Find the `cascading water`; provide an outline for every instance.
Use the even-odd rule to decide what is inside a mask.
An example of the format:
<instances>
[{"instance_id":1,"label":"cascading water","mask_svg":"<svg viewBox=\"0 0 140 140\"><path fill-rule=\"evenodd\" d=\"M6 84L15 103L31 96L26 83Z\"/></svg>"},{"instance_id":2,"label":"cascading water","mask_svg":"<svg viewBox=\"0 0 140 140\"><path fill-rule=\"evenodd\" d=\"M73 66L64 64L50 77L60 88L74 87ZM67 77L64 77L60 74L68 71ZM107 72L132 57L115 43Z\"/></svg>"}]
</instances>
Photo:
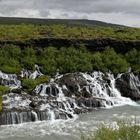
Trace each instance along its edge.
<instances>
[{"instance_id":1,"label":"cascading water","mask_svg":"<svg viewBox=\"0 0 140 140\"><path fill-rule=\"evenodd\" d=\"M131 99L135 101L139 101L140 99L140 78L139 76L135 76L132 72L128 73L124 73L119 75L116 79L116 86L117 88L120 92L122 96L131 98Z\"/></svg>"},{"instance_id":2,"label":"cascading water","mask_svg":"<svg viewBox=\"0 0 140 140\"><path fill-rule=\"evenodd\" d=\"M116 87L116 80L113 74L109 73L95 72L91 74L83 73L71 73L63 75L60 75L53 79L51 79L49 83L40 84L33 90L32 94L28 94L24 92L20 93L21 94L15 93L10 93L3 96L3 111L0 116L0 124L16 124L20 123L47 120L63 119L74 118L78 116L76 114L82 113L93 110L96 108L107 108L115 106L120 106L128 104L129 105L137 105L130 98L122 97L121 94ZM37 69L36 71L32 73L28 71L22 71L21 77L26 77L34 79L35 78L42 75ZM130 84L134 86L136 79L131 77L132 80ZM139 85L138 81L136 86ZM121 75L117 77L121 78Z\"/></svg>"},{"instance_id":3,"label":"cascading water","mask_svg":"<svg viewBox=\"0 0 140 140\"><path fill-rule=\"evenodd\" d=\"M116 89L115 84L115 79L113 74L109 73L106 74L106 75L100 72L95 72L90 75L88 74L82 74L84 78L88 81L87 83L89 86L90 87L88 91L91 91L91 93L93 96L105 99L104 101L103 99L103 106L107 107L118 106L129 104L129 105L133 105L134 103L131 99L123 97L122 97L120 92ZM102 79L105 78L107 79Z\"/></svg>"},{"instance_id":4,"label":"cascading water","mask_svg":"<svg viewBox=\"0 0 140 140\"><path fill-rule=\"evenodd\" d=\"M38 77L43 75L40 71L40 67L37 65L35 65L35 71L33 72L29 70L24 69L21 71L21 75L20 75L23 79L23 77L32 79L36 79Z\"/></svg>"},{"instance_id":5,"label":"cascading water","mask_svg":"<svg viewBox=\"0 0 140 140\"><path fill-rule=\"evenodd\" d=\"M19 79L18 81L18 78L16 74L7 74L0 71L0 85L2 85L10 87L12 89L20 88L21 87L21 83Z\"/></svg>"}]
</instances>

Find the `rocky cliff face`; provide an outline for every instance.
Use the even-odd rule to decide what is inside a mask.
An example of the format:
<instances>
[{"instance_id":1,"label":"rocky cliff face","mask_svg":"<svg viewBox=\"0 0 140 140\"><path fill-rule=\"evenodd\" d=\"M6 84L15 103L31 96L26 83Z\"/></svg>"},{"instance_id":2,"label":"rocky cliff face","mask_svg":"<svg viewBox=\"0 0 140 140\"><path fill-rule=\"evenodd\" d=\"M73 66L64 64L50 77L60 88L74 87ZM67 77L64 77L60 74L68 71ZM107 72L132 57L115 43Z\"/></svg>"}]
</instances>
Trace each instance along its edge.
<instances>
[{"instance_id":1,"label":"rocky cliff face","mask_svg":"<svg viewBox=\"0 0 140 140\"><path fill-rule=\"evenodd\" d=\"M3 110L0 114L0 125L9 124L15 124L40 120L44 120L63 119L73 118L77 116L77 114L82 113L93 110L99 108L106 108L116 106L126 105L127 104L132 105L136 105L137 103L131 100L140 100L140 90L139 86L140 84L139 77L134 75L133 73L125 73L120 75L116 78L114 78L114 75L110 73L94 72L89 74L85 73L71 73L63 75L58 75L53 79L51 79L49 83L43 83L39 85L30 93L26 93L20 89L21 87L18 77L9 75L1 74L1 79L10 80L5 77L13 77L10 79L14 79L15 88L10 84L2 81L3 85L9 86L12 90L8 93L3 96ZM32 72L24 70L20 76L25 76L28 78L35 78L38 76L43 75L39 71L37 66L36 72ZM21 92L16 92L18 88Z\"/></svg>"},{"instance_id":2,"label":"rocky cliff face","mask_svg":"<svg viewBox=\"0 0 140 140\"><path fill-rule=\"evenodd\" d=\"M134 48L140 51L140 41L131 41L133 40L128 41L122 40L118 40L110 38L99 38L90 40L84 39L68 39L56 38L58 39L52 38L45 38L41 39L37 39L35 40L31 39L23 42L17 41L0 41L0 45L3 46L3 44L12 44L17 45L21 47L32 46L36 46L37 48L38 49L44 47L53 46L58 48L63 47L71 47L69 46L79 47L84 45L88 50L93 52L97 51L101 51L105 50L106 47L109 46L114 49L117 53L125 53L129 51Z\"/></svg>"},{"instance_id":3,"label":"rocky cliff face","mask_svg":"<svg viewBox=\"0 0 140 140\"><path fill-rule=\"evenodd\" d=\"M133 73L124 73L126 74L121 74L116 80L116 87L120 92L122 96L131 98L132 100L139 101L140 99L140 78L139 76L135 76Z\"/></svg>"}]
</instances>

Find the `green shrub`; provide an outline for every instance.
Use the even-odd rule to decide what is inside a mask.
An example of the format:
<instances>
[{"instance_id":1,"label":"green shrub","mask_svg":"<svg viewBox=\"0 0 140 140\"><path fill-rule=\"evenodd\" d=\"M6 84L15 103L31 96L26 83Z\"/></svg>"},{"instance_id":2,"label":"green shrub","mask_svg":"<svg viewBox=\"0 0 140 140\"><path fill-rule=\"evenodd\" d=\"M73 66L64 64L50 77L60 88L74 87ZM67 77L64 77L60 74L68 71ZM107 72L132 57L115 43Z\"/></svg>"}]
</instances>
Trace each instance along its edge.
<instances>
[{"instance_id":1,"label":"green shrub","mask_svg":"<svg viewBox=\"0 0 140 140\"><path fill-rule=\"evenodd\" d=\"M41 71L45 74L55 74L55 73L57 69L57 56L59 53L58 49L54 48L56 47L51 47L50 45L50 47L42 49L40 52L40 55L38 57L38 64L42 66Z\"/></svg>"},{"instance_id":2,"label":"green shrub","mask_svg":"<svg viewBox=\"0 0 140 140\"><path fill-rule=\"evenodd\" d=\"M28 47L24 49L22 54L20 58L20 61L24 68L31 70L35 69L34 68L35 63L36 65L37 60L36 55L36 51L32 48L34 47Z\"/></svg>"},{"instance_id":3,"label":"green shrub","mask_svg":"<svg viewBox=\"0 0 140 140\"><path fill-rule=\"evenodd\" d=\"M22 87L24 90L29 92L33 90L37 85L48 82L50 78L46 76L41 76L35 79L28 79L24 78L20 81L22 81Z\"/></svg>"},{"instance_id":4,"label":"green shrub","mask_svg":"<svg viewBox=\"0 0 140 140\"><path fill-rule=\"evenodd\" d=\"M130 63L130 65L134 73L139 74L140 72L140 52L135 49L134 49L130 51L125 54L125 57L128 63Z\"/></svg>"},{"instance_id":5,"label":"green shrub","mask_svg":"<svg viewBox=\"0 0 140 140\"><path fill-rule=\"evenodd\" d=\"M122 123L118 123L118 129L113 129L115 128L108 127L104 125L101 125L96 132L89 137L87 137L83 135L81 136L81 140L140 140L140 126L135 124L120 122Z\"/></svg>"},{"instance_id":6,"label":"green shrub","mask_svg":"<svg viewBox=\"0 0 140 140\"><path fill-rule=\"evenodd\" d=\"M44 75L42 76L41 76L35 79L36 83L36 85L42 84L43 83L47 83L50 79L50 77Z\"/></svg>"},{"instance_id":7,"label":"green shrub","mask_svg":"<svg viewBox=\"0 0 140 140\"><path fill-rule=\"evenodd\" d=\"M0 54L3 56L17 59L20 58L21 54L21 50L19 46L14 45L10 44L5 44L2 48L1 46Z\"/></svg>"},{"instance_id":8,"label":"green shrub","mask_svg":"<svg viewBox=\"0 0 140 140\"><path fill-rule=\"evenodd\" d=\"M139 72L140 74L140 52L134 49L127 53L123 56L121 55L116 53L113 48L108 48L104 51L102 52L98 52L94 53L90 52L83 47L79 48L71 47L63 47L59 48L51 47L44 48L37 50L32 47L28 47L23 49L19 49L18 46L8 45L4 45L0 51L0 70L6 73L14 73L19 74L21 70L21 68L24 68L30 70L34 70L34 65L37 64L42 67L41 68L42 73L49 75L55 75L55 73L59 70L60 73L80 72L91 72L95 70L106 72L111 71L115 74L121 73L127 71L129 67L132 67L133 72L138 74Z\"/></svg>"},{"instance_id":9,"label":"green shrub","mask_svg":"<svg viewBox=\"0 0 140 140\"><path fill-rule=\"evenodd\" d=\"M102 54L102 58L104 66L103 68L103 72L104 70L107 71L111 70L113 73L117 74L122 72L126 72L127 71L129 66L126 60L124 59L118 54L114 51L115 50L111 48L107 48Z\"/></svg>"},{"instance_id":10,"label":"green shrub","mask_svg":"<svg viewBox=\"0 0 140 140\"><path fill-rule=\"evenodd\" d=\"M97 52L93 54L92 57L91 64L92 62L92 69L94 70L103 71L104 70L104 66L102 58L102 54L99 52Z\"/></svg>"},{"instance_id":11,"label":"green shrub","mask_svg":"<svg viewBox=\"0 0 140 140\"><path fill-rule=\"evenodd\" d=\"M36 86L36 81L33 79L22 79L22 88L27 91L32 91Z\"/></svg>"}]
</instances>

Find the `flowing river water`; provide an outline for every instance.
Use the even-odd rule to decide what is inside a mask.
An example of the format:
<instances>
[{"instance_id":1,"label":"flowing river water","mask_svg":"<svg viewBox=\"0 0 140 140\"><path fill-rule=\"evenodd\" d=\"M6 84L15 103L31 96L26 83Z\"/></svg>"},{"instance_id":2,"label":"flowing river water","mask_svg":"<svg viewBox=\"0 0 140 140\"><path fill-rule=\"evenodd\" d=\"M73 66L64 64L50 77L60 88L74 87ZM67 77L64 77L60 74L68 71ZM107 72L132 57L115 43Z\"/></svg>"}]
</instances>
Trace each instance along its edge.
<instances>
[{"instance_id":1,"label":"flowing river water","mask_svg":"<svg viewBox=\"0 0 140 140\"><path fill-rule=\"evenodd\" d=\"M124 96L123 97L116 87L116 79L113 74L110 73L104 74L100 72L95 72L91 74L83 73L77 73L71 74L61 75L52 80L47 84L46 83L38 85L34 90L34 92L37 96L37 100L29 94L23 92L19 93L9 93L3 96L3 108L5 112L1 115L1 124L11 124L20 123L16 125L0 125L0 140L79 140L81 133L88 135L95 131L99 125L104 122L112 127L114 127L117 121L121 119L125 120L129 119L132 121L136 121L136 123L140 124L140 104L139 104ZM136 76L132 73L128 73L124 74L120 74L117 78L126 83L127 83L127 87L131 89L130 91L134 91L133 95L139 95L140 93L139 89L140 85L140 81L138 76ZM7 74L0 72L0 78L4 80L2 80L2 84L7 86L12 89L16 89L21 88L21 82L16 74ZM21 77L29 77L30 79L34 79L38 76L42 75L37 69L33 74L26 70L22 72ZM76 115L76 109L79 109L81 115ZM87 109L91 110L95 110L86 114L81 112L87 112ZM30 122L34 120L37 122L32 123ZM38 121L36 120L47 120L45 121ZM16 108L17 112L13 112ZM98 107L98 110L94 109ZM37 112L33 111L37 109Z\"/></svg>"},{"instance_id":2,"label":"flowing river water","mask_svg":"<svg viewBox=\"0 0 140 140\"><path fill-rule=\"evenodd\" d=\"M96 130L98 125L103 122L112 125L119 119L129 119L136 120L136 123L140 123L140 108L139 104L138 106L134 105L136 106L126 106L116 107L108 109L101 109L93 111L93 112L82 114L78 116L74 119L66 120L53 120L40 122L30 123L26 123L17 125L1 126L0 127L0 140L78 140L80 139L80 135L81 133L90 134L91 132Z\"/></svg>"}]
</instances>

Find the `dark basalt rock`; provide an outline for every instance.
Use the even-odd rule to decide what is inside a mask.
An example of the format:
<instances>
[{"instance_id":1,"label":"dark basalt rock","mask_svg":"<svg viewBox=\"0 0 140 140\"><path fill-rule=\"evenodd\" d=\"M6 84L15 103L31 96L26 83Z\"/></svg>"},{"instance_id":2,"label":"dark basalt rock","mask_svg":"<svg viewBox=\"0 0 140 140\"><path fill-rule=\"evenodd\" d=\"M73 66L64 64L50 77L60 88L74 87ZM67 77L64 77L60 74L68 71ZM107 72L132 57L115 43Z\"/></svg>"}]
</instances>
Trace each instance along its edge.
<instances>
[{"instance_id":1,"label":"dark basalt rock","mask_svg":"<svg viewBox=\"0 0 140 140\"><path fill-rule=\"evenodd\" d=\"M140 50L140 40L134 41L136 40L122 40L109 38L105 38L89 39L72 39L54 38L43 38L41 39L32 39L24 41L0 41L0 46L3 46L3 44L12 44L20 46L21 48L29 46L36 46L37 48L37 49L50 46L54 46L58 48L63 47L71 47L69 46L80 47L82 45L86 46L86 48L90 51L94 52L97 51L101 51L105 50L106 46L110 46L110 47L114 48L114 50L118 53L125 53L133 49L134 48L138 50Z\"/></svg>"},{"instance_id":2,"label":"dark basalt rock","mask_svg":"<svg viewBox=\"0 0 140 140\"><path fill-rule=\"evenodd\" d=\"M133 73L126 73L122 74L117 80L116 78L116 87L120 92L122 95L122 96L131 98L132 100L136 101L140 100L140 84L139 77L134 75Z\"/></svg>"},{"instance_id":3,"label":"dark basalt rock","mask_svg":"<svg viewBox=\"0 0 140 140\"><path fill-rule=\"evenodd\" d=\"M56 83L57 83L61 86L65 85L68 90L64 89L63 88L63 92L65 93L65 95L72 97L70 96L74 95L78 97L80 96L91 97L91 94L86 91L84 87L84 86L88 85L87 84L85 80L80 73L69 73L71 74L67 74L65 75L61 78L56 81ZM83 93L81 90L79 93L79 88L83 88Z\"/></svg>"},{"instance_id":4,"label":"dark basalt rock","mask_svg":"<svg viewBox=\"0 0 140 140\"><path fill-rule=\"evenodd\" d=\"M12 89L11 92L19 94L23 93L22 92L22 90L18 88L19 89Z\"/></svg>"}]
</instances>

